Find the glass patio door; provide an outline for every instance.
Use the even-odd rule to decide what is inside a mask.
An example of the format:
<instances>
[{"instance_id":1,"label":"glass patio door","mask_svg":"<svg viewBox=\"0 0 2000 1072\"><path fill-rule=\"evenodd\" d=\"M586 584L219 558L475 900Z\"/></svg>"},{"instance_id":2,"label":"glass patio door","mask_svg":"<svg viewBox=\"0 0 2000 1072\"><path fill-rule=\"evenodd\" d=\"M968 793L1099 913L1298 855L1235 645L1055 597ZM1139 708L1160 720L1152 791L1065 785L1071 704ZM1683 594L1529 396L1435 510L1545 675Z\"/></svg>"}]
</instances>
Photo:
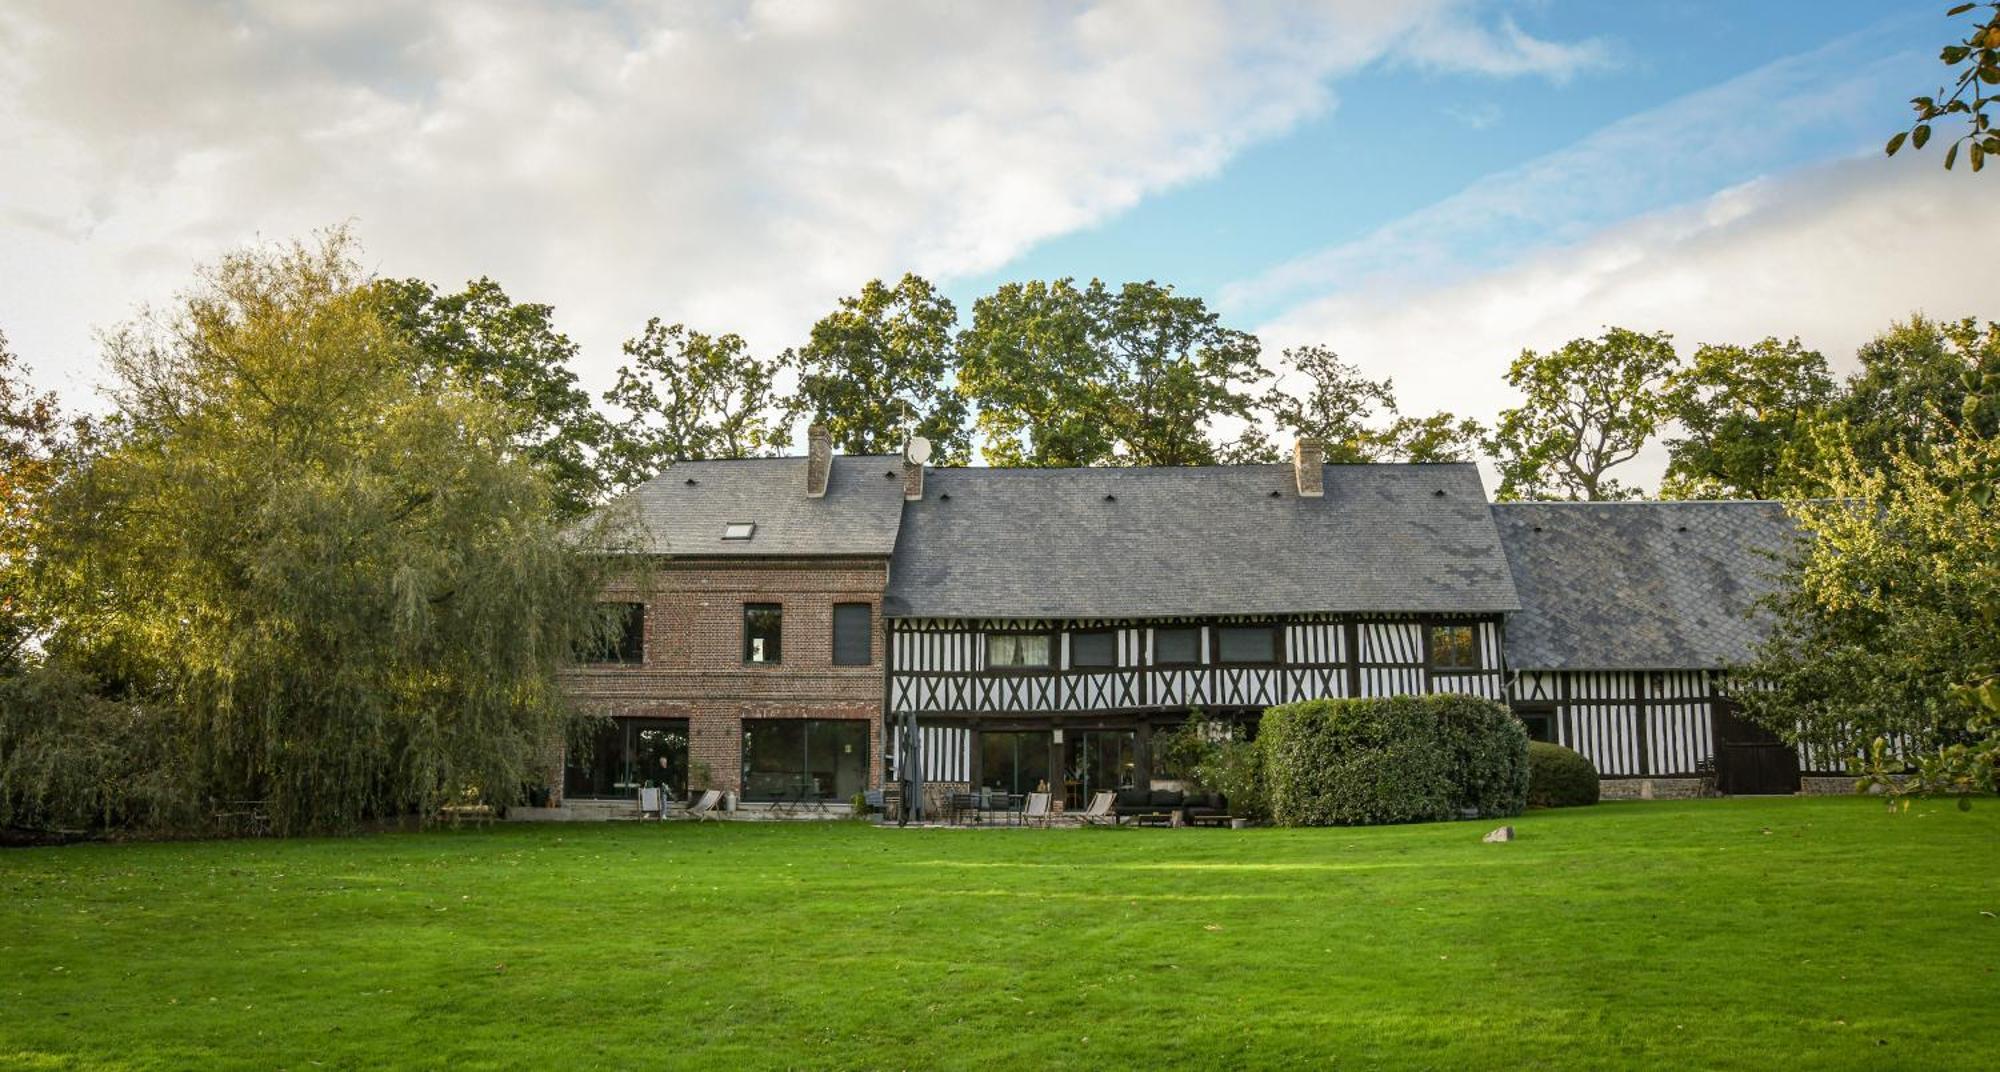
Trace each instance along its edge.
<instances>
[{"instance_id":1,"label":"glass patio door","mask_svg":"<svg viewBox=\"0 0 2000 1072\"><path fill-rule=\"evenodd\" d=\"M654 786L668 790L670 798L677 799L687 791L688 765L688 723L684 720L616 718L601 727L594 739L582 748L571 747L565 763L565 796L578 799L636 799L641 788Z\"/></svg>"},{"instance_id":2,"label":"glass patio door","mask_svg":"<svg viewBox=\"0 0 2000 1072\"><path fill-rule=\"evenodd\" d=\"M1064 789L1067 808L1085 808L1096 792L1134 787L1137 776L1137 733L1132 730L1078 731L1067 734L1064 746Z\"/></svg>"}]
</instances>

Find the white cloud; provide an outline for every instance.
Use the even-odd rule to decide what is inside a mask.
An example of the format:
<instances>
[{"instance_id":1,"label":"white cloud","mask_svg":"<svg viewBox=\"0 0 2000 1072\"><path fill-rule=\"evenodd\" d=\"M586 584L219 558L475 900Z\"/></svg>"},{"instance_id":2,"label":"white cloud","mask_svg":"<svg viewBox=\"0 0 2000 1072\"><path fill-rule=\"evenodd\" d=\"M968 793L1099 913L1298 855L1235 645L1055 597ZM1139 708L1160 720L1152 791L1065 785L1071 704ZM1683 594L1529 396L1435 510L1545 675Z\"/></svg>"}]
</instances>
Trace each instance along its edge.
<instances>
[{"instance_id":1,"label":"white cloud","mask_svg":"<svg viewBox=\"0 0 2000 1072\"><path fill-rule=\"evenodd\" d=\"M1879 43L1859 34L1779 61L1604 127L1574 144L1478 181L1449 198L1348 242L1305 255L1224 288L1223 306L1255 315L1353 288L1424 286L1501 267L1538 248L1573 242L1636 214L1687 201L1783 167L1795 159L1879 145L1872 103L1899 100L1905 85L1925 58L1908 53L1881 54Z\"/></svg>"},{"instance_id":2,"label":"white cloud","mask_svg":"<svg viewBox=\"0 0 2000 1072\"><path fill-rule=\"evenodd\" d=\"M741 332L765 348L790 343L812 316L869 276L915 270L942 278L994 268L1038 240L1097 222L1155 191L1215 172L1236 152L1332 105L1329 80L1383 58L1560 77L1592 62L1588 52L1534 40L1508 23L1484 32L1463 3L1278 5L863 4L752 0L678 5L33 3L0 7L0 234L0 321L24 355L72 392L96 371L88 333L185 280L191 264L255 236L286 237L351 218L383 271L450 283L490 273L517 297L548 301L585 348L585 379L601 385L623 339L651 313ZM1448 54L1398 51L1415 25L1448 25L1465 38Z\"/></svg>"},{"instance_id":3,"label":"white cloud","mask_svg":"<svg viewBox=\"0 0 2000 1072\"><path fill-rule=\"evenodd\" d=\"M1744 184L1685 205L1622 223L1498 270L1435 286L1367 286L1307 303L1266 326L1261 333L1271 343L1325 342L1373 375L1393 374L1406 410L1444 408L1487 419L1506 402L1505 368L1523 348L1545 350L1569 339L1600 334L1605 325L1672 332L1683 353L1703 342L1752 342L1767 336L1798 337L1847 371L1858 345L1914 311L1949 320L1970 315L2000 319L2000 306L1979 252L2000 246L2000 212L1972 210L1976 204L2000 208L2000 189L1988 177L1941 170L1936 154L1890 160L1872 154ZM1635 465L1635 475L1654 480L1663 461L1657 449Z\"/></svg>"}]
</instances>

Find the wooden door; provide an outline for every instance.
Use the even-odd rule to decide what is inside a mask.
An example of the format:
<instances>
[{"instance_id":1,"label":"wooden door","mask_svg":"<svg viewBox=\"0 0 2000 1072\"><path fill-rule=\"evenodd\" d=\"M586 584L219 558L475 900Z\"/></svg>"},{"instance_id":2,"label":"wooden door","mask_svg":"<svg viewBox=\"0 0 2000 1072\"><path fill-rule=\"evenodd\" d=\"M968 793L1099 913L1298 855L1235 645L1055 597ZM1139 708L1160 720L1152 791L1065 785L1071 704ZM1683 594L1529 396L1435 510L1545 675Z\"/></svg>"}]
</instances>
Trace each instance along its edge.
<instances>
[{"instance_id":1,"label":"wooden door","mask_svg":"<svg viewBox=\"0 0 2000 1072\"><path fill-rule=\"evenodd\" d=\"M1795 793L1800 789L1799 760L1796 750L1766 728L1743 718L1733 703L1718 699L1714 705L1714 734L1717 790L1727 795L1774 795Z\"/></svg>"}]
</instances>

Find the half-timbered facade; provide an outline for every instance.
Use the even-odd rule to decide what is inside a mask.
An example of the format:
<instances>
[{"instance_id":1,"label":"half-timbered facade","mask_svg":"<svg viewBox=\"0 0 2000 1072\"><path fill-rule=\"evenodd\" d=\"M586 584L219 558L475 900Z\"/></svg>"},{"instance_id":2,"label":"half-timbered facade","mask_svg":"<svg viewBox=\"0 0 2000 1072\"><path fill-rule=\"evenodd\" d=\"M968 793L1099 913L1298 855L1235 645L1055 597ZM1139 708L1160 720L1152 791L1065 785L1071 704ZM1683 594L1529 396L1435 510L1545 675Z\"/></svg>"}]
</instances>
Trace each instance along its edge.
<instances>
[{"instance_id":1,"label":"half-timbered facade","mask_svg":"<svg viewBox=\"0 0 2000 1072\"><path fill-rule=\"evenodd\" d=\"M1018 792L1045 781L1079 803L1096 789L1143 787L1151 780L1150 735L1198 710L1209 718L1253 723L1267 706L1305 699L1458 691L1505 699L1504 618L1517 604L1476 470L1471 465L1323 465L1309 443L1292 464L1164 469L956 470L933 473L923 499L907 503L885 604L890 638L884 708L907 745L894 761L915 763L923 781L947 788L978 786Z\"/></svg>"},{"instance_id":2,"label":"half-timbered facade","mask_svg":"<svg viewBox=\"0 0 2000 1072\"><path fill-rule=\"evenodd\" d=\"M1765 630L1757 608L1798 537L1779 502L1502 503L1492 507L1523 606L1506 624L1510 703L1533 735L1577 750L1592 759L1614 794L1685 794L1711 777L1728 792L1791 792L1808 775L1841 766L1841 757L1797 753L1766 731L1738 717L1725 689L1727 670L1748 660Z\"/></svg>"}]
</instances>

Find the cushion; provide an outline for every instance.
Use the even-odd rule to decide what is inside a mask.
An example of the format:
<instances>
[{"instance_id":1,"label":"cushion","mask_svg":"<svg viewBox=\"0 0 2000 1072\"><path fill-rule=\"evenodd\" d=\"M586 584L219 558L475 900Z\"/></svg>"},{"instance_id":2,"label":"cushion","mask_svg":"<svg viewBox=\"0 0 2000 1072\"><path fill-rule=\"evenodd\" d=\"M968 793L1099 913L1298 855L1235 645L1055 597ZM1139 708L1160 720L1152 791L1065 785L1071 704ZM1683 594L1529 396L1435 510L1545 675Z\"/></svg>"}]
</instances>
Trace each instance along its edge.
<instances>
[{"instance_id":1,"label":"cushion","mask_svg":"<svg viewBox=\"0 0 2000 1072\"><path fill-rule=\"evenodd\" d=\"M1116 798L1116 805L1120 810L1141 809L1148 807L1150 803L1150 794L1148 790L1139 788L1127 788L1119 791Z\"/></svg>"},{"instance_id":2,"label":"cushion","mask_svg":"<svg viewBox=\"0 0 2000 1072\"><path fill-rule=\"evenodd\" d=\"M1177 790L1153 790L1150 794L1150 804L1155 807L1162 808L1177 808L1181 806L1183 801L1183 793Z\"/></svg>"}]
</instances>

